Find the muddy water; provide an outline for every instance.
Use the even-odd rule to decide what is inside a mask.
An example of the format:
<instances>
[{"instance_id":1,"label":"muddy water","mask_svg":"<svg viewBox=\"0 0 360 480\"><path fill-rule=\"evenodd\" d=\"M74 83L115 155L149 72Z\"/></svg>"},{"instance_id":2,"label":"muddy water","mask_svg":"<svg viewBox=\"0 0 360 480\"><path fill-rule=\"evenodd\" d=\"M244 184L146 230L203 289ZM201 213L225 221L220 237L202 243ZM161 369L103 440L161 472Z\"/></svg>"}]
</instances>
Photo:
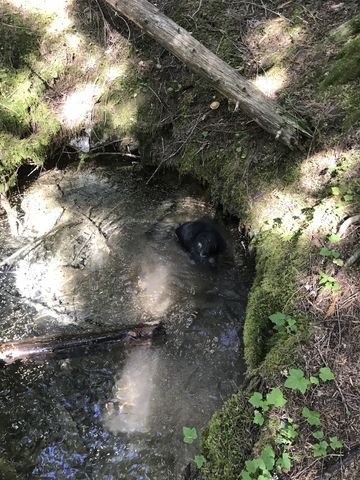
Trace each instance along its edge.
<instances>
[{"instance_id":1,"label":"muddy water","mask_svg":"<svg viewBox=\"0 0 360 480\"><path fill-rule=\"evenodd\" d=\"M243 372L240 335L250 277L235 228L218 221L229 247L216 269L194 266L175 240L174 230L181 222L198 218L214 217L215 213L198 186L170 177L162 177L150 186L146 186L144 176L131 167L112 164L111 166L44 173L19 199L17 208L21 215L17 233L10 234L5 216L0 217L1 259L25 245L30 245L27 254L19 256L11 266L3 267L0 274L0 304L1 340L6 341L53 333L105 330L119 326L160 319L164 322L167 334L164 341L153 346L98 351L84 356L7 365L0 370L1 391L0 395L1 455L13 464L20 478L83 479L135 479L168 480L181 478L184 467L198 451L198 441L188 446L182 440L182 426L195 426L199 431L219 406L239 385Z\"/></svg>"}]
</instances>

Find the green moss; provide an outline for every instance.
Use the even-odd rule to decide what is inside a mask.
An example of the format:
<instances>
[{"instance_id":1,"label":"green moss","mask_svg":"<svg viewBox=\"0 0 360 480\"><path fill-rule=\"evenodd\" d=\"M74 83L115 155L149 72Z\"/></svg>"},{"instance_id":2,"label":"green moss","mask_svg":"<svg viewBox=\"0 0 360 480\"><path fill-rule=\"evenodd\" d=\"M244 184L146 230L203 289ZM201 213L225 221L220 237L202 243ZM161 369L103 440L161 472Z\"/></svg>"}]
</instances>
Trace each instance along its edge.
<instances>
[{"instance_id":1,"label":"green moss","mask_svg":"<svg viewBox=\"0 0 360 480\"><path fill-rule=\"evenodd\" d=\"M359 79L360 75L360 36L357 37L349 41L343 48L340 53L338 58L331 67L325 79L321 82L319 87L320 91L324 91L328 86L341 85Z\"/></svg>"},{"instance_id":2,"label":"green moss","mask_svg":"<svg viewBox=\"0 0 360 480\"><path fill-rule=\"evenodd\" d=\"M0 479L13 480L18 480L19 478L14 467L3 457L1 458L0 459Z\"/></svg>"},{"instance_id":3,"label":"green moss","mask_svg":"<svg viewBox=\"0 0 360 480\"><path fill-rule=\"evenodd\" d=\"M350 20L351 33L354 34L360 33L360 14L359 14L355 16Z\"/></svg>"},{"instance_id":4,"label":"green moss","mask_svg":"<svg viewBox=\"0 0 360 480\"><path fill-rule=\"evenodd\" d=\"M244 462L250 454L252 449L252 442L251 442L253 426L252 420L253 414L253 407L249 404L247 392L242 390L228 399L224 404L221 409L216 412L201 436L201 450L207 461L203 469L204 477L208 480L238 480Z\"/></svg>"},{"instance_id":5,"label":"green moss","mask_svg":"<svg viewBox=\"0 0 360 480\"><path fill-rule=\"evenodd\" d=\"M360 89L359 87L355 89L344 89L345 91L342 97L341 102L343 108L345 109L346 113L345 117L343 121L343 127L345 131L346 131L352 128L356 128L360 123Z\"/></svg>"},{"instance_id":6,"label":"green moss","mask_svg":"<svg viewBox=\"0 0 360 480\"><path fill-rule=\"evenodd\" d=\"M343 116L342 127L343 131L347 131L353 128L357 128L360 121L360 92L359 88L360 70L360 34L354 38L349 40L342 49L334 63L331 65L327 75L318 86L317 93L318 98L333 102L342 107L344 112Z\"/></svg>"},{"instance_id":7,"label":"green moss","mask_svg":"<svg viewBox=\"0 0 360 480\"><path fill-rule=\"evenodd\" d=\"M181 174L190 174L196 176L199 180L208 185L212 198L214 202L221 203L225 211L238 215L240 217L245 218L248 202L247 191L244 187L243 175L250 160L248 142L243 138L240 148L239 144L232 145L227 148L213 149L199 154L198 144L190 144L186 147L185 151L178 164L178 168Z\"/></svg>"},{"instance_id":8,"label":"green moss","mask_svg":"<svg viewBox=\"0 0 360 480\"><path fill-rule=\"evenodd\" d=\"M285 242L271 232L265 232L257 239L257 267L255 281L249 296L246 318L244 328L244 354L247 365L250 370L255 369L260 366L269 352L273 351L272 357L273 361L272 367L267 369L276 371L277 365L286 364L286 357L282 354L287 352L291 357L293 349L287 350L279 347L284 343L282 338L274 337L274 329L269 316L279 310L298 319L298 311L294 308L292 300L298 287L298 273L304 266L306 259L304 252L299 252L298 240L296 238L290 242ZM269 356L268 366L271 362Z\"/></svg>"}]
</instances>

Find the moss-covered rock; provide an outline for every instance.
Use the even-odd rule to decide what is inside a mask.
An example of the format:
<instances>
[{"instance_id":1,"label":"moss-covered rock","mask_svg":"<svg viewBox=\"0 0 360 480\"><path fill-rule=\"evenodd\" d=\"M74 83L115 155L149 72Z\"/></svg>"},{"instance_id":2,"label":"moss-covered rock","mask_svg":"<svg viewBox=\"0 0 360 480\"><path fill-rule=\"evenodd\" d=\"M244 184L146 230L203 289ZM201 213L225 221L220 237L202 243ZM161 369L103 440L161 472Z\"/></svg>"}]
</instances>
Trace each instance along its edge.
<instances>
[{"instance_id":1,"label":"moss-covered rock","mask_svg":"<svg viewBox=\"0 0 360 480\"><path fill-rule=\"evenodd\" d=\"M273 363L272 368L267 368L267 373L275 372L288 363L294 349L284 348L284 339L274 335L273 325L268 317L278 311L292 316L298 319L299 314L292 301L298 288L298 273L306 266L307 258L299 247L299 241L296 237L291 241L286 241L269 231L262 234L257 241L257 269L254 283L249 296L244 332L244 354L247 365L250 370L258 368L268 354L268 363L270 363L269 352L272 352ZM287 348L294 344L295 338L289 336Z\"/></svg>"},{"instance_id":2,"label":"moss-covered rock","mask_svg":"<svg viewBox=\"0 0 360 480\"><path fill-rule=\"evenodd\" d=\"M252 449L252 443L251 439L253 434L254 426L252 422L253 408L248 401L248 392L241 390L226 401L222 408L214 414L209 424L203 432L201 438L201 450L207 461L203 469L204 477L209 480L233 480L238 479L243 463L249 455Z\"/></svg>"}]
</instances>

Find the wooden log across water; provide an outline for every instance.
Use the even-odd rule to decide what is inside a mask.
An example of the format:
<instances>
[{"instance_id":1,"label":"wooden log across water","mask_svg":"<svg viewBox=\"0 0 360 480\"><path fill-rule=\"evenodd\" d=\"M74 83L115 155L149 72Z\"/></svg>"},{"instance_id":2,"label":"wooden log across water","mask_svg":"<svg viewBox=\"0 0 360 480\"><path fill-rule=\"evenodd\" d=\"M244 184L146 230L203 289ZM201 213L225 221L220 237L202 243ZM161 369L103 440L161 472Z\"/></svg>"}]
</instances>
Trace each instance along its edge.
<instances>
[{"instance_id":1,"label":"wooden log across water","mask_svg":"<svg viewBox=\"0 0 360 480\"><path fill-rule=\"evenodd\" d=\"M182 61L191 69L200 75L219 92L235 102L236 106L259 125L289 147L298 146L301 134L309 135L294 118L287 115L275 101L265 96L262 92L216 55L194 38L190 33L170 19L151 3L146 0L107 0L108 4L121 14L125 16L140 27L143 31L147 33L165 48L171 52Z\"/></svg>"},{"instance_id":2,"label":"wooden log across water","mask_svg":"<svg viewBox=\"0 0 360 480\"><path fill-rule=\"evenodd\" d=\"M89 351L98 347L119 344L126 346L137 346L152 345L152 340L165 334L165 330L161 322L150 322L152 323L140 324L133 326L122 327L121 329L95 333L89 332L75 334L46 336L11 342L0 344L0 359L6 363L11 363L17 360L38 359L44 359L54 357L60 357L62 358L74 355L85 354Z\"/></svg>"}]
</instances>

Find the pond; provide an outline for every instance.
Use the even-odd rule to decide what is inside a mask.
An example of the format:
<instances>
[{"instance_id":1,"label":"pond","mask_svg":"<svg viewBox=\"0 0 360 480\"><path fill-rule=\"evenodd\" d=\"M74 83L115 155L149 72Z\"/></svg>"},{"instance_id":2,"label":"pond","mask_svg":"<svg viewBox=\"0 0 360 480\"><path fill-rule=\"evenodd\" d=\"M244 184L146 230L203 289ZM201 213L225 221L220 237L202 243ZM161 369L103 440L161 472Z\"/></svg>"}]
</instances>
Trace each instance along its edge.
<instances>
[{"instance_id":1,"label":"pond","mask_svg":"<svg viewBox=\"0 0 360 480\"><path fill-rule=\"evenodd\" d=\"M142 169L120 163L108 162L78 170L72 167L44 172L17 199L17 208L20 213L17 235L10 235L5 215L0 217L0 253L3 258L26 245L31 246L9 266L0 269L0 313L2 342L42 335L101 331L157 320L164 322L166 334L162 341L151 345L123 348L115 346L81 355L13 363L0 368L1 388L0 398L1 456L14 465L20 479L136 479L167 480L183 478L184 468L199 451L199 440L190 445L183 443L182 426L189 426L201 431L214 412L241 385L243 370L241 335L248 291L252 275L236 226L216 212L199 185L171 174L160 176L148 186ZM229 247L216 267L195 266L175 238L175 228L184 221L214 217Z\"/></svg>"}]
</instances>

